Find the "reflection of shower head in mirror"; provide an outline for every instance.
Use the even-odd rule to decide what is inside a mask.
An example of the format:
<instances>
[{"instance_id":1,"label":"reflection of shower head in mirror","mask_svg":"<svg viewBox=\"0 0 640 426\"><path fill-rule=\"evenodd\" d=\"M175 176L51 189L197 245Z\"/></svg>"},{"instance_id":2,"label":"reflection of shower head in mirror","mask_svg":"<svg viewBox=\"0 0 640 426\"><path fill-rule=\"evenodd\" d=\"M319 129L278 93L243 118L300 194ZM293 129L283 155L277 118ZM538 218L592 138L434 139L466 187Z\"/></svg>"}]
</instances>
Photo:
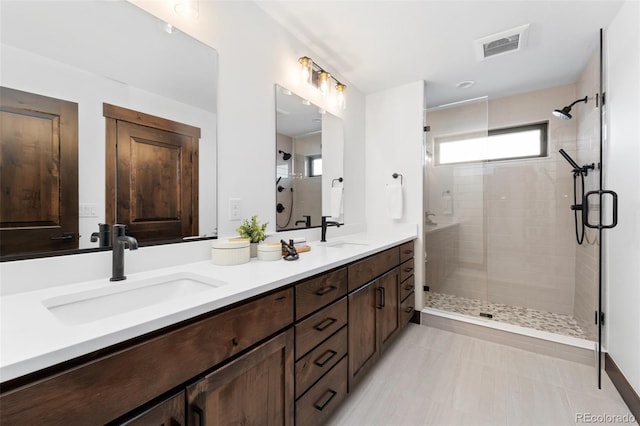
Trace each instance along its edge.
<instances>
[{"instance_id":1,"label":"reflection of shower head in mirror","mask_svg":"<svg viewBox=\"0 0 640 426\"><path fill-rule=\"evenodd\" d=\"M278 153L281 154L282 154L284 162L290 159L291 158L291 154L283 151L281 150L279 150Z\"/></svg>"}]
</instances>

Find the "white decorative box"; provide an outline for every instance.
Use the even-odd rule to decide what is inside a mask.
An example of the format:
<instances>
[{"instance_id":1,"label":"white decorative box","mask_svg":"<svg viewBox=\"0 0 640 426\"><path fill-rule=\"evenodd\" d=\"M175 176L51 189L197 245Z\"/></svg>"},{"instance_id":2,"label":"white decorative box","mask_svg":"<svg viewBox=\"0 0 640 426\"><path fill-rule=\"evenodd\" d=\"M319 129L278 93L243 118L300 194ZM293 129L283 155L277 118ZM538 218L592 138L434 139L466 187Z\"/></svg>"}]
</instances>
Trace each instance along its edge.
<instances>
[{"instance_id":1,"label":"white decorative box","mask_svg":"<svg viewBox=\"0 0 640 426\"><path fill-rule=\"evenodd\" d=\"M264 261L271 261L280 260L282 257L282 248L281 243L264 243L258 245L258 259Z\"/></svg>"},{"instance_id":2,"label":"white decorative box","mask_svg":"<svg viewBox=\"0 0 640 426\"><path fill-rule=\"evenodd\" d=\"M248 239L235 239L231 240L216 240L211 243L212 259L212 263L215 265L226 266L246 263L250 261L250 244Z\"/></svg>"}]
</instances>

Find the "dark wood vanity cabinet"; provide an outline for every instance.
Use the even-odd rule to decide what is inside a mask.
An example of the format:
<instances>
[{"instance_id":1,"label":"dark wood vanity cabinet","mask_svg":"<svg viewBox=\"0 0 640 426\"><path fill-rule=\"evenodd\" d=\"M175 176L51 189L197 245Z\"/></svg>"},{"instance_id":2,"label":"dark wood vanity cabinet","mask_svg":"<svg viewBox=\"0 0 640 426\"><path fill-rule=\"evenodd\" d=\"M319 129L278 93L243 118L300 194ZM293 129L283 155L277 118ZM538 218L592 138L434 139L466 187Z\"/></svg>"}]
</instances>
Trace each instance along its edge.
<instances>
[{"instance_id":1,"label":"dark wood vanity cabinet","mask_svg":"<svg viewBox=\"0 0 640 426\"><path fill-rule=\"evenodd\" d=\"M401 264L399 268L400 272L400 278L398 282L399 305L399 323L400 327L404 327L410 321L413 316L415 308L415 287L414 264L414 242L411 241L403 244L399 247Z\"/></svg>"},{"instance_id":2,"label":"dark wood vanity cabinet","mask_svg":"<svg viewBox=\"0 0 640 426\"><path fill-rule=\"evenodd\" d=\"M343 267L304 281L295 285L296 315L295 331L296 335L295 388L296 403L295 422L299 425L309 426L322 424L340 404L347 394L347 372L348 346L347 331L348 307L346 295L348 290L347 268Z\"/></svg>"},{"instance_id":3,"label":"dark wood vanity cabinet","mask_svg":"<svg viewBox=\"0 0 640 426\"><path fill-rule=\"evenodd\" d=\"M0 425L36 424L41 425L105 424L157 426L251 424L312 426L324 423L346 397L348 392L365 374L413 314L413 241L297 283L288 287L185 322L51 368L48 373L38 372L33 379L23 378L3 386L0 395Z\"/></svg>"},{"instance_id":4,"label":"dark wood vanity cabinet","mask_svg":"<svg viewBox=\"0 0 640 426\"><path fill-rule=\"evenodd\" d=\"M175 394L146 410L133 418L122 423L123 426L182 426L186 424L185 407L185 391L183 390Z\"/></svg>"},{"instance_id":5,"label":"dark wood vanity cabinet","mask_svg":"<svg viewBox=\"0 0 640 426\"><path fill-rule=\"evenodd\" d=\"M289 329L250 351L244 355L187 387L187 424L191 426L221 425L292 425L294 416L293 395L294 390L293 377L293 330Z\"/></svg>"},{"instance_id":6,"label":"dark wood vanity cabinet","mask_svg":"<svg viewBox=\"0 0 640 426\"><path fill-rule=\"evenodd\" d=\"M353 389L375 362L388 345L392 342L397 333L409 320L413 315L414 304L413 289L413 240L404 244L371 256L348 266L350 292L348 297L349 305L349 390Z\"/></svg>"}]
</instances>

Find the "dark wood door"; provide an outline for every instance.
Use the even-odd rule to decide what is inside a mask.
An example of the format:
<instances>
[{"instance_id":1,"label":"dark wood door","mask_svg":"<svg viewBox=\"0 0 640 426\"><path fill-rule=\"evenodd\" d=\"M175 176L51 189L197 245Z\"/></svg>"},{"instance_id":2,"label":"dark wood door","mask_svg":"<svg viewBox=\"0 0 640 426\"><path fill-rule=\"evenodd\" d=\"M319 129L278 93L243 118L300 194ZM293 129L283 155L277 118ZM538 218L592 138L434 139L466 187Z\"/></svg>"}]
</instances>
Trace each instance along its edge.
<instances>
[{"instance_id":1,"label":"dark wood door","mask_svg":"<svg viewBox=\"0 0 640 426\"><path fill-rule=\"evenodd\" d=\"M389 340L399 328L399 299L398 292L399 270L396 268L379 278L377 288L381 290L382 303L378 307L379 311L378 324L380 343L382 350Z\"/></svg>"},{"instance_id":2,"label":"dark wood door","mask_svg":"<svg viewBox=\"0 0 640 426\"><path fill-rule=\"evenodd\" d=\"M206 425L293 425L294 409L293 331L290 329L249 352L231 363L212 373L187 388L188 412L187 424L195 426Z\"/></svg>"},{"instance_id":3,"label":"dark wood door","mask_svg":"<svg viewBox=\"0 0 640 426\"><path fill-rule=\"evenodd\" d=\"M176 122L105 104L105 114L107 121L107 221L127 225L127 234L135 237L139 242L180 239L187 236L198 235L198 147L199 129Z\"/></svg>"},{"instance_id":4,"label":"dark wood door","mask_svg":"<svg viewBox=\"0 0 640 426\"><path fill-rule=\"evenodd\" d=\"M379 345L377 335L377 307L380 301L380 292L377 288L377 281L373 281L350 295L349 294L348 303L349 314L348 316L349 340L348 344L349 362L349 387L350 391L365 374L369 367L375 360L378 350Z\"/></svg>"},{"instance_id":5,"label":"dark wood door","mask_svg":"<svg viewBox=\"0 0 640 426\"><path fill-rule=\"evenodd\" d=\"M78 104L66 101L2 87L0 93L0 187L0 256L73 249L78 248Z\"/></svg>"}]
</instances>

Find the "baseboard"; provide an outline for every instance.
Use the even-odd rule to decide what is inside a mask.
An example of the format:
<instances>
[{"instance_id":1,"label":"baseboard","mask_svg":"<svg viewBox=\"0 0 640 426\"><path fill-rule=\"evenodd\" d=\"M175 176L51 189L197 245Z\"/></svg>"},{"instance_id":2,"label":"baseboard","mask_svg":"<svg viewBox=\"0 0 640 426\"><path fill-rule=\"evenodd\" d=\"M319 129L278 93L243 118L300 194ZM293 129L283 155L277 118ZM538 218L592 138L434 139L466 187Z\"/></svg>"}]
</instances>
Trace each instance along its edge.
<instances>
[{"instance_id":1,"label":"baseboard","mask_svg":"<svg viewBox=\"0 0 640 426\"><path fill-rule=\"evenodd\" d=\"M461 334L515 347L532 352L593 366L595 361L595 342L572 338L568 339L580 345L566 343L544 339L540 336L550 333L543 333L539 332L537 336L527 335L517 331L523 327L508 326L515 330L505 330L503 324L490 321L485 321L426 308L421 314L421 324L430 326Z\"/></svg>"},{"instance_id":2,"label":"baseboard","mask_svg":"<svg viewBox=\"0 0 640 426\"><path fill-rule=\"evenodd\" d=\"M635 418L640 420L640 398L612 358L608 352L605 356L605 370L614 385Z\"/></svg>"}]
</instances>

